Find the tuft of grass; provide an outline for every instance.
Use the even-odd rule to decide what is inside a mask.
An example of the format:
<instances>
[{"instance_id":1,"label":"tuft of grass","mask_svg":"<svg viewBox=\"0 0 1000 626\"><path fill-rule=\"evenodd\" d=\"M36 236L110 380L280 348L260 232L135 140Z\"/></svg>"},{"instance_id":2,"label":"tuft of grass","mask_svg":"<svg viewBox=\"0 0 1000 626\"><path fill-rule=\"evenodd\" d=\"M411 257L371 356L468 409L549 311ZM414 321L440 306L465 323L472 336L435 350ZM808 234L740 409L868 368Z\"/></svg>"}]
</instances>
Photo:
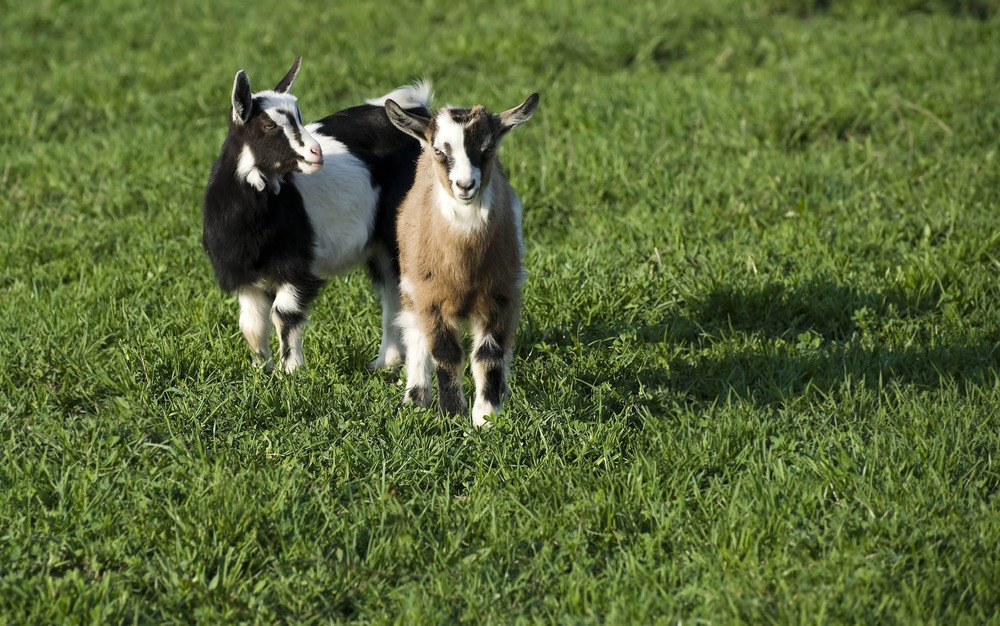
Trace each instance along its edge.
<instances>
[{"instance_id":1,"label":"tuft of grass","mask_svg":"<svg viewBox=\"0 0 1000 626\"><path fill-rule=\"evenodd\" d=\"M997 434L1000 430L997 135L998 23L992 2L716 0L701 3L538 1L330 5L180 2L143 6L121 0L53 2L6 4L0 31L0 83L13 86L0 104L0 438L0 615L12 623L231 622L280 623L522 623L812 622L995 623L1000 594ZM258 87L277 80L299 53L306 57L295 89L305 117L315 118L424 76L434 81L438 101L509 108L536 89L543 95L539 114L504 145L502 159L524 202L528 279L509 404L491 431L400 405L399 376L364 369L377 347L379 308L361 271L331 282L316 304L306 336L307 368L291 377L252 369L236 324L236 302L218 292L200 244L200 196L225 130L233 73L245 67Z\"/></svg>"}]
</instances>

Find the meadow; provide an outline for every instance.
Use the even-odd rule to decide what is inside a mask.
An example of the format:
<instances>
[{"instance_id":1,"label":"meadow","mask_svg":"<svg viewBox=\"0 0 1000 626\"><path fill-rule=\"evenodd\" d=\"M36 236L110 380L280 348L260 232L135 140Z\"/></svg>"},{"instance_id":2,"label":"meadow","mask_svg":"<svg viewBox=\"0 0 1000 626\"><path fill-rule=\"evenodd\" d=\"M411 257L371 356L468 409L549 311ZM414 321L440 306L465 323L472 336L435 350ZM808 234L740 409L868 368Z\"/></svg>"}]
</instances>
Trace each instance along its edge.
<instances>
[{"instance_id":1,"label":"meadow","mask_svg":"<svg viewBox=\"0 0 1000 626\"><path fill-rule=\"evenodd\" d=\"M990 0L816 0L399 2L139 2L135 0L0 0L0 478L0 623L532 623L595 624L1000 623L1000 375L1000 156L1000 10ZM332 281L317 302L305 335L306 368L290 376L253 369L237 325L237 303L218 289L201 245L201 195L226 129L234 73L245 67L256 89L273 86L298 54L304 62L294 90L307 121L425 76L435 84L436 102L509 109L537 90L542 100L535 117L505 140L500 156L524 203L528 278L512 378L513 395L493 430L400 405L398 375L365 370L378 347L380 308L363 270Z\"/></svg>"}]
</instances>

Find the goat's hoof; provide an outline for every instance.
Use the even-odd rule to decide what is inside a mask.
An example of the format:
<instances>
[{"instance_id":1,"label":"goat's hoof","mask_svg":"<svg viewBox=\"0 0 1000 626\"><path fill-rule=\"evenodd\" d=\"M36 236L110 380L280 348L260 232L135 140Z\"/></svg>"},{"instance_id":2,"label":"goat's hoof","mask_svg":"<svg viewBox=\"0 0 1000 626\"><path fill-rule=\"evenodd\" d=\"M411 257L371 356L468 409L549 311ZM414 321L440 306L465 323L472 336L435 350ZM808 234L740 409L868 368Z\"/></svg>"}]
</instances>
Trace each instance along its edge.
<instances>
[{"instance_id":1,"label":"goat's hoof","mask_svg":"<svg viewBox=\"0 0 1000 626\"><path fill-rule=\"evenodd\" d=\"M390 361L380 357L370 361L367 365L367 369L372 373L382 370L391 373L398 371L402 367L402 362L398 359Z\"/></svg>"},{"instance_id":2,"label":"goat's hoof","mask_svg":"<svg viewBox=\"0 0 1000 626\"><path fill-rule=\"evenodd\" d=\"M474 428L490 428L495 424L486 418L497 415L499 415L500 406L495 406L483 401L477 401L472 412L472 420Z\"/></svg>"},{"instance_id":3,"label":"goat's hoof","mask_svg":"<svg viewBox=\"0 0 1000 626\"><path fill-rule=\"evenodd\" d=\"M473 426L478 429L488 429L493 427L494 423L482 416L473 416Z\"/></svg>"},{"instance_id":4,"label":"goat's hoof","mask_svg":"<svg viewBox=\"0 0 1000 626\"><path fill-rule=\"evenodd\" d=\"M393 371L401 367L403 359L403 352L397 348L391 348L380 349L378 356L368 363L368 369L373 372L377 370L386 370Z\"/></svg>"},{"instance_id":5,"label":"goat's hoof","mask_svg":"<svg viewBox=\"0 0 1000 626\"><path fill-rule=\"evenodd\" d=\"M441 417L460 416L467 415L467 411L468 407L464 397L460 396L454 398L450 398L446 395L439 398L439 414Z\"/></svg>"},{"instance_id":6,"label":"goat's hoof","mask_svg":"<svg viewBox=\"0 0 1000 626\"><path fill-rule=\"evenodd\" d=\"M413 387L406 390L403 400L403 404L414 404L420 407L425 408L429 406L431 402L431 398L430 389L423 387Z\"/></svg>"},{"instance_id":7,"label":"goat's hoof","mask_svg":"<svg viewBox=\"0 0 1000 626\"><path fill-rule=\"evenodd\" d=\"M260 357L255 355L251 357L251 363L252 367L262 369L265 373L270 374L273 370L274 364L270 357Z\"/></svg>"}]
</instances>

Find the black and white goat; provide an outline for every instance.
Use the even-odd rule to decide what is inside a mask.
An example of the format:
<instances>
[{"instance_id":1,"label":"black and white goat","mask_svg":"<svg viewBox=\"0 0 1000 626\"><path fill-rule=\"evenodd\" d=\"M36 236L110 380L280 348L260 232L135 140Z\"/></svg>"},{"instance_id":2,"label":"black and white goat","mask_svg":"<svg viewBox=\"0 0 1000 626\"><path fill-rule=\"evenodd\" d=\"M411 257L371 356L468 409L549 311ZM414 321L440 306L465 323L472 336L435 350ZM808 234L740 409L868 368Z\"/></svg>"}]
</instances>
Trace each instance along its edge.
<instances>
[{"instance_id":1,"label":"black and white goat","mask_svg":"<svg viewBox=\"0 0 1000 626\"><path fill-rule=\"evenodd\" d=\"M280 365L288 373L303 364L301 332L309 306L326 279L366 262L382 299L382 339L377 358L369 364L373 368L391 367L406 351L394 322L399 310L398 255L395 233L396 210L413 180L420 144L391 125L383 106L387 99L399 100L406 109L418 114L428 114L431 97L430 84L418 83L304 125L296 100L289 92L300 68L301 56L273 90L252 93L248 75L242 70L235 75L229 130L208 181L203 204L203 242L222 290L237 294L240 306L239 325L256 362L271 368L270 339L272 320L280 341Z\"/></svg>"},{"instance_id":2,"label":"black and white goat","mask_svg":"<svg viewBox=\"0 0 1000 626\"><path fill-rule=\"evenodd\" d=\"M391 122L420 141L423 147L414 184L399 209L398 225L403 313L398 316L405 344L407 377L404 401L427 407L431 401L431 364L437 376L439 405L443 413L464 414L468 405L463 391L464 355L459 338L466 321L470 324L473 337L471 354L476 393L472 416L474 426L489 426L488 415L499 413L502 401L509 393L507 381L521 305L521 287L524 282L521 201L505 177L496 154L500 141L508 131L530 119L538 103L537 93L517 107L493 116L480 106L469 109L445 107L431 117L419 111L408 111L390 99L385 104Z\"/></svg>"}]
</instances>

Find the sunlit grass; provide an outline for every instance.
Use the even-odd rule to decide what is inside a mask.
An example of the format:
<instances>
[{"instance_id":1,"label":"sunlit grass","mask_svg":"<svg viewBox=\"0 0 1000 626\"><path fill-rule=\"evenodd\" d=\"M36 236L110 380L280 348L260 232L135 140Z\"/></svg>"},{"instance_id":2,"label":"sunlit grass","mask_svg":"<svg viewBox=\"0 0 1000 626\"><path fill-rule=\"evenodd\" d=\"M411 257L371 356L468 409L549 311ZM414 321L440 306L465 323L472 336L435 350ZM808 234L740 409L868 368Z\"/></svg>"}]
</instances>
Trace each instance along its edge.
<instances>
[{"instance_id":1,"label":"sunlit grass","mask_svg":"<svg viewBox=\"0 0 1000 626\"><path fill-rule=\"evenodd\" d=\"M0 620L13 623L120 622L630 623L995 622L1000 595L997 441L1000 432L998 159L1000 23L990 2L583 2L332 4L161 3L151 6L106 0L10 4L2 11L0 128ZM365 370L379 339L379 308L362 271L331 282L315 306L305 340L306 369L290 377L253 370L237 326L236 303L217 290L200 242L200 198L225 129L233 74L243 67L260 88L277 81L299 53L305 58L295 89L305 118L314 118L421 77L433 80L439 102L507 108L540 91L540 112L503 144L502 159L524 202L528 279L509 404L493 430L399 406L398 376Z\"/></svg>"}]
</instances>

